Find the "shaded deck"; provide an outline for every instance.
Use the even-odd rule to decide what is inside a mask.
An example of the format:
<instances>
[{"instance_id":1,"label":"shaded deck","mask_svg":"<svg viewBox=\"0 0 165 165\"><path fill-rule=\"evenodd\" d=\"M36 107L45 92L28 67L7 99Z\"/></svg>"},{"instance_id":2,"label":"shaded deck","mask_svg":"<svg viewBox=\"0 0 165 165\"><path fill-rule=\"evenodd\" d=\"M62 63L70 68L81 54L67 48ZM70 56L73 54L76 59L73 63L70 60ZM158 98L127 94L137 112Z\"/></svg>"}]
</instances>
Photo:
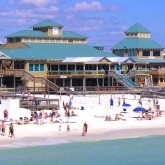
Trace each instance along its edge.
<instances>
[{"instance_id":1,"label":"shaded deck","mask_svg":"<svg viewBox=\"0 0 165 165\"><path fill-rule=\"evenodd\" d=\"M38 110L47 109L54 109L52 108L58 109L60 108L59 101L59 99L46 98L38 97L29 98L29 96L21 94L19 95L17 95L13 93L0 93L1 100L2 99L19 99L20 101L20 108L34 109Z\"/></svg>"}]
</instances>

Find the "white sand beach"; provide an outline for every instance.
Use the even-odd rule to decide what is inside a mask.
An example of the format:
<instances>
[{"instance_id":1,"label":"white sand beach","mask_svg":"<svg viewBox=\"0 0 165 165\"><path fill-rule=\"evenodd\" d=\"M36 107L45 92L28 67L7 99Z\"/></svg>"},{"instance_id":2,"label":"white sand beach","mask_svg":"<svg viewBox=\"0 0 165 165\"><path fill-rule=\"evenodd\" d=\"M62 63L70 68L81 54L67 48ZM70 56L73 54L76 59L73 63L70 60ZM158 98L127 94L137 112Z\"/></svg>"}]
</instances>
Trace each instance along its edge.
<instances>
[{"instance_id":1,"label":"white sand beach","mask_svg":"<svg viewBox=\"0 0 165 165\"><path fill-rule=\"evenodd\" d=\"M60 108L58 111L61 117L59 118L52 119L60 121L57 123L50 123L51 118L43 119L44 124L35 124L32 122L29 124L23 124L19 125L14 123L14 128L15 138L8 137L9 127L9 122L5 123L6 125L6 136L0 136L0 147L18 147L24 145L44 145L64 143L75 142L82 142L103 140L107 140L123 138L127 138L147 136L158 135L165 135L165 112L164 114L165 107L163 98L158 100L160 107L161 114L158 115L153 105L153 99L150 99L150 104L147 98L142 98L142 107L148 109L150 106L152 109L152 116L151 120L144 118L141 119L141 112L134 112L133 109L139 106L138 103L140 96L138 95L112 95L114 102L114 106L110 108L110 102L111 94L107 95L75 96L77 95L73 96L72 105L72 110L76 116L69 117L69 118L65 116L65 112L63 108L63 101L69 103L70 97L65 95L61 95ZM83 125L85 121L88 125L88 131L86 135L82 137ZM130 107L126 107L126 112L123 112L122 97L125 97L125 102L131 105ZM115 120L116 114L121 114L121 120ZM105 116L111 116L112 120L110 121L105 121ZM49 97L56 98L60 98L60 95L52 95ZM118 106L118 100L119 96L121 99L121 104L122 105ZM67 132L67 125L69 125L71 131ZM85 110L80 110L81 106L83 106ZM61 124L61 131L59 131L59 127ZM1 114L0 119L4 119ZM44 110L44 112L49 112L48 110ZM2 108L1 111L5 111Z\"/></svg>"}]
</instances>

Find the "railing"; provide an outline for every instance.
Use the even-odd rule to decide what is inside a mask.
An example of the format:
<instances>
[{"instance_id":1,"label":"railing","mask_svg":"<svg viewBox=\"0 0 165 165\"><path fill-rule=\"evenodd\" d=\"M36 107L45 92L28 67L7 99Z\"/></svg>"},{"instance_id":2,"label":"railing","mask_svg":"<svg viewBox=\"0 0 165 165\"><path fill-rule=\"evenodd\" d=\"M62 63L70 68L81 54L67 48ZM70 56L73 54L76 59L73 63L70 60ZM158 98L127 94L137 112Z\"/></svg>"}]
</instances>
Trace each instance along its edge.
<instances>
[{"instance_id":1,"label":"railing","mask_svg":"<svg viewBox=\"0 0 165 165\"><path fill-rule=\"evenodd\" d=\"M122 75L119 75L120 79L123 81L124 81L125 84L127 84L127 86L136 86L134 85L133 84L128 77L128 80L127 77Z\"/></svg>"},{"instance_id":2,"label":"railing","mask_svg":"<svg viewBox=\"0 0 165 165\"><path fill-rule=\"evenodd\" d=\"M43 83L49 88L55 91L56 93L59 89L59 87L55 84L47 79L43 77L41 77L41 82Z\"/></svg>"},{"instance_id":3,"label":"railing","mask_svg":"<svg viewBox=\"0 0 165 165\"><path fill-rule=\"evenodd\" d=\"M161 69L157 70L150 70L150 74L155 75L165 75L165 70Z\"/></svg>"},{"instance_id":4,"label":"railing","mask_svg":"<svg viewBox=\"0 0 165 165\"><path fill-rule=\"evenodd\" d=\"M146 69L142 70L130 70L126 75L130 77L130 76L133 77L137 75L135 74L149 74L150 72L150 70L149 69Z\"/></svg>"},{"instance_id":5,"label":"railing","mask_svg":"<svg viewBox=\"0 0 165 165\"><path fill-rule=\"evenodd\" d=\"M74 92L72 93L77 94L99 94L97 93L104 94L120 93L140 93L144 91L145 90L141 87L132 87L116 86L86 86L84 91L83 89L83 86L75 86L71 88L74 88ZM147 88L144 89L146 90L149 88L145 89ZM67 94L67 91L66 92Z\"/></svg>"},{"instance_id":6,"label":"railing","mask_svg":"<svg viewBox=\"0 0 165 165\"><path fill-rule=\"evenodd\" d=\"M35 76L24 70L22 72L22 77L26 79L27 80L35 81Z\"/></svg>"},{"instance_id":7,"label":"railing","mask_svg":"<svg viewBox=\"0 0 165 165\"><path fill-rule=\"evenodd\" d=\"M43 77L36 77L28 72L24 70L23 72L23 76L26 80L30 80L36 83L38 82L41 83L45 84L46 87L51 89L55 91L56 93L59 89L59 87L55 84L47 79Z\"/></svg>"},{"instance_id":8,"label":"railing","mask_svg":"<svg viewBox=\"0 0 165 165\"><path fill-rule=\"evenodd\" d=\"M108 74L108 76L114 77L118 83L119 83L127 87L130 86L122 79L124 78L120 77L122 75L118 75L115 71L109 71Z\"/></svg>"},{"instance_id":9,"label":"railing","mask_svg":"<svg viewBox=\"0 0 165 165\"><path fill-rule=\"evenodd\" d=\"M22 71L22 69L15 69L11 70L0 70L0 75L4 76L5 75L9 75L22 76L23 69Z\"/></svg>"},{"instance_id":10,"label":"railing","mask_svg":"<svg viewBox=\"0 0 165 165\"><path fill-rule=\"evenodd\" d=\"M101 70L96 71L98 70L66 70L68 71L64 70L59 70L61 71L48 71L47 74L49 76L59 76L63 75L68 76L72 75L73 76L84 75L82 76L89 75L105 75L105 72L107 71Z\"/></svg>"}]
</instances>

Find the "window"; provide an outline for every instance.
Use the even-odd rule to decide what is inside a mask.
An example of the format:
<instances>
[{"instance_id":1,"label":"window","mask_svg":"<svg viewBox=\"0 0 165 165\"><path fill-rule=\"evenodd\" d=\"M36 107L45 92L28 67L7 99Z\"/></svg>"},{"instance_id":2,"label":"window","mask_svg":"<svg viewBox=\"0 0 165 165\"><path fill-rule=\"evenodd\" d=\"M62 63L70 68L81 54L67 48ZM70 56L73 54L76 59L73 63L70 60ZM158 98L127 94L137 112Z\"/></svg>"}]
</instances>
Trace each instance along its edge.
<instances>
[{"instance_id":1,"label":"window","mask_svg":"<svg viewBox=\"0 0 165 165\"><path fill-rule=\"evenodd\" d=\"M34 69L35 67L35 71L39 71L39 64L35 64Z\"/></svg>"},{"instance_id":2,"label":"window","mask_svg":"<svg viewBox=\"0 0 165 165\"><path fill-rule=\"evenodd\" d=\"M153 56L160 56L160 51L155 51L157 50L153 51Z\"/></svg>"},{"instance_id":3,"label":"window","mask_svg":"<svg viewBox=\"0 0 165 165\"><path fill-rule=\"evenodd\" d=\"M144 52L143 50L143 56L150 56L150 51L149 50L145 50Z\"/></svg>"},{"instance_id":4,"label":"window","mask_svg":"<svg viewBox=\"0 0 165 165\"><path fill-rule=\"evenodd\" d=\"M34 72L40 72L44 71L44 64L30 64L29 67L29 71Z\"/></svg>"},{"instance_id":5,"label":"window","mask_svg":"<svg viewBox=\"0 0 165 165\"><path fill-rule=\"evenodd\" d=\"M44 64L40 64L40 71L44 71Z\"/></svg>"},{"instance_id":6,"label":"window","mask_svg":"<svg viewBox=\"0 0 165 165\"><path fill-rule=\"evenodd\" d=\"M33 64L30 64L29 67L29 71L33 71Z\"/></svg>"},{"instance_id":7,"label":"window","mask_svg":"<svg viewBox=\"0 0 165 165\"><path fill-rule=\"evenodd\" d=\"M160 78L160 82L163 82L163 78Z\"/></svg>"}]
</instances>

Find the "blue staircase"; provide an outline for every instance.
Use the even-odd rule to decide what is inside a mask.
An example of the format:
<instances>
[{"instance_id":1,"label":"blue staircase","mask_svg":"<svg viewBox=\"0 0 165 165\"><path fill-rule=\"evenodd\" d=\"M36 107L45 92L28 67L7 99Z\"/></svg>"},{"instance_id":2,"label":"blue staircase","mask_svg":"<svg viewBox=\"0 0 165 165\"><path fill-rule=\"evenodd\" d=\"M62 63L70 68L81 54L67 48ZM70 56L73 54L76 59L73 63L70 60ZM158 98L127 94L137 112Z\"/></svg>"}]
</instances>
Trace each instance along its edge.
<instances>
[{"instance_id":1,"label":"blue staircase","mask_svg":"<svg viewBox=\"0 0 165 165\"><path fill-rule=\"evenodd\" d=\"M132 80L127 77L129 76L123 75L118 75L122 81L123 80L127 85L127 86L131 87L135 87L136 85Z\"/></svg>"},{"instance_id":2,"label":"blue staircase","mask_svg":"<svg viewBox=\"0 0 165 165\"><path fill-rule=\"evenodd\" d=\"M108 77L112 77L116 79L116 81L126 87L134 87L137 85L130 79L129 78L127 75L122 75L117 72L116 74L116 71L109 71L108 75L110 76Z\"/></svg>"}]
</instances>

